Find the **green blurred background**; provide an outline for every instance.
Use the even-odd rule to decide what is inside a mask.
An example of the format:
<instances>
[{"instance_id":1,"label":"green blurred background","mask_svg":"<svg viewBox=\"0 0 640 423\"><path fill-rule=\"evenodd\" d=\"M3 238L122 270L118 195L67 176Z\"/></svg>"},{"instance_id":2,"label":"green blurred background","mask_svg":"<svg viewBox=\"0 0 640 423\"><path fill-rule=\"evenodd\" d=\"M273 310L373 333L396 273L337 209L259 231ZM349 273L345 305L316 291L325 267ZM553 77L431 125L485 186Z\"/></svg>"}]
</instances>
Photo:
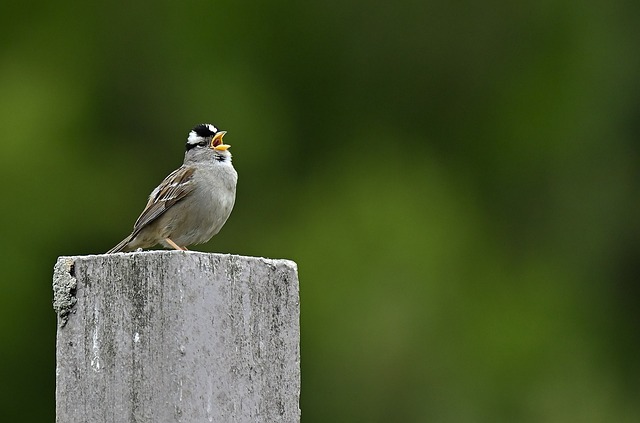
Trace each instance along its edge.
<instances>
[{"instance_id":1,"label":"green blurred background","mask_svg":"<svg viewBox=\"0 0 640 423\"><path fill-rule=\"evenodd\" d=\"M183 143L192 125L208 121L226 130L240 177L236 207L224 230L201 250L292 259L299 263L302 316L302 422L636 422L640 417L640 218L640 53L640 2L628 0L514 2L504 1L263 1L49 2L37 0L0 4L0 178L3 186L0 323L0 421L47 422L54 421L55 317L51 305L52 268L57 256L102 253L127 235L153 187L182 161Z\"/></svg>"}]
</instances>

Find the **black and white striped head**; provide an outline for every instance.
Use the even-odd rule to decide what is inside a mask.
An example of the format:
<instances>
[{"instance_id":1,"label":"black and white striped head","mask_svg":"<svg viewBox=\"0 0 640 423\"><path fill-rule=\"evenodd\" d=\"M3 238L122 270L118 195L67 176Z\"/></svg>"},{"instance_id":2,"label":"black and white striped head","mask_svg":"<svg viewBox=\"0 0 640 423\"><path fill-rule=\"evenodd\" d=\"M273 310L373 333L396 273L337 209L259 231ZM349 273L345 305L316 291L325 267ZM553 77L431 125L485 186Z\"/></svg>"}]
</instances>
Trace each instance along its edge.
<instances>
[{"instance_id":1,"label":"black and white striped head","mask_svg":"<svg viewBox=\"0 0 640 423\"><path fill-rule=\"evenodd\" d=\"M212 149L218 152L225 152L230 146L223 143L223 138L227 131L219 131L213 124L201 124L194 127L189 133L186 144L186 150L189 151L193 149L207 148Z\"/></svg>"}]
</instances>

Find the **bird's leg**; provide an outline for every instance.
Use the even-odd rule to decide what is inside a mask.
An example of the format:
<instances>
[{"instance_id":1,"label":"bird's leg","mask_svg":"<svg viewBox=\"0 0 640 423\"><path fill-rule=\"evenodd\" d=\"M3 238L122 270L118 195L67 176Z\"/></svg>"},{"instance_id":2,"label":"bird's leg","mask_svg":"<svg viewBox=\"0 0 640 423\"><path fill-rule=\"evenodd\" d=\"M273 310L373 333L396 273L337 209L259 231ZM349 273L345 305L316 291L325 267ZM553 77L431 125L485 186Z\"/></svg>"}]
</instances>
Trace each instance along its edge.
<instances>
[{"instance_id":1,"label":"bird's leg","mask_svg":"<svg viewBox=\"0 0 640 423\"><path fill-rule=\"evenodd\" d=\"M186 247L181 247L179 246L169 238L165 238L165 240L170 246L176 250L184 251L188 251Z\"/></svg>"}]
</instances>

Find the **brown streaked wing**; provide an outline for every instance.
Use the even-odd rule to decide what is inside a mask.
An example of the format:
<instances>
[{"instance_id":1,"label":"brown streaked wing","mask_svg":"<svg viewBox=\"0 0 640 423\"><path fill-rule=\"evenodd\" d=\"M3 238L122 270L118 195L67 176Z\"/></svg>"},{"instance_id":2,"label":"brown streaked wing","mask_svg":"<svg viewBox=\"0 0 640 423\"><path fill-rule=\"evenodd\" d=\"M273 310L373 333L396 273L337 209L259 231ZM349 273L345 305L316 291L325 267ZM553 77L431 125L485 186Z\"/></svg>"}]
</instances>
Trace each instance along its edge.
<instances>
[{"instance_id":1,"label":"brown streaked wing","mask_svg":"<svg viewBox=\"0 0 640 423\"><path fill-rule=\"evenodd\" d=\"M162 215L165 211L192 191L193 187L191 180L196 168L182 166L167 176L151 195L148 203L134 225L134 234L136 234L144 227Z\"/></svg>"}]
</instances>

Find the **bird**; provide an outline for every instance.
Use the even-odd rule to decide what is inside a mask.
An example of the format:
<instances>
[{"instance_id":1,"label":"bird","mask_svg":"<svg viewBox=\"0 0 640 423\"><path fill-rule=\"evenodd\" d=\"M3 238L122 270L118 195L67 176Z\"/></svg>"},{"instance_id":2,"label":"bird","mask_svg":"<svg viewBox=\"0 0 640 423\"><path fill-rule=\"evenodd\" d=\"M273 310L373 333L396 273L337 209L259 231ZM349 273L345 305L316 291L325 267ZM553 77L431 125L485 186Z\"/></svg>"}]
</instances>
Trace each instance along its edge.
<instances>
[{"instance_id":1,"label":"bird","mask_svg":"<svg viewBox=\"0 0 640 423\"><path fill-rule=\"evenodd\" d=\"M227 131L221 131L212 124L198 124L188 134L183 164L164 179L151 193L144 209L136 221L132 233L106 253L110 254L152 247L159 244L166 248L171 248L186 251L188 246L207 242L219 232L231 214L235 201L238 175L232 164L232 156L229 150L230 146L222 142Z\"/></svg>"}]
</instances>

